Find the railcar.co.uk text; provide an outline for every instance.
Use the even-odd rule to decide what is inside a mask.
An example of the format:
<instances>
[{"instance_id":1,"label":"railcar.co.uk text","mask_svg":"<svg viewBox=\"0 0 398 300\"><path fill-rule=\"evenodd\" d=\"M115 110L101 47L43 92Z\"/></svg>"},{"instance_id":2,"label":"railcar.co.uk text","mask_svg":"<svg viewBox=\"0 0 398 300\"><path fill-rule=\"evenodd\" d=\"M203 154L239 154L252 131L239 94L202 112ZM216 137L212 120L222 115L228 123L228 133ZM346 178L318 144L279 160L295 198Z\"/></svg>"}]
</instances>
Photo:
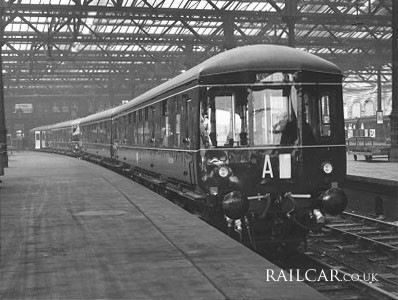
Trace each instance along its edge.
<instances>
[{"instance_id":1,"label":"railcar.co.uk text","mask_svg":"<svg viewBox=\"0 0 398 300\"><path fill-rule=\"evenodd\" d=\"M329 281L338 281L336 282L345 281L364 281L370 283L378 282L377 273L366 273L360 274L356 273L352 274L344 273L340 275L337 269L323 270L319 271L315 269L311 269L305 270L296 269L282 270L278 271L271 269L266 269L266 281L276 281L274 282L282 281L294 281L301 282L306 281L310 282Z\"/></svg>"}]
</instances>

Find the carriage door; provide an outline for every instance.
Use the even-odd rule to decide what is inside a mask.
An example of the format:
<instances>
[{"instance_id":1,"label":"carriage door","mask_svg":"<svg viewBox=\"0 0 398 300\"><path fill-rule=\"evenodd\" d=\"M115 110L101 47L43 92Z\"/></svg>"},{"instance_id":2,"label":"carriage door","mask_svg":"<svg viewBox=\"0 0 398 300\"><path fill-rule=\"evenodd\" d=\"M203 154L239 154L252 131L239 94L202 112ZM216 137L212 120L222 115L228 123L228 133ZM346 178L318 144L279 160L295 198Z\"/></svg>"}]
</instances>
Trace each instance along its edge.
<instances>
[{"instance_id":1,"label":"carriage door","mask_svg":"<svg viewBox=\"0 0 398 300\"><path fill-rule=\"evenodd\" d=\"M47 134L46 131L41 131L40 137L41 139L41 148L46 148L47 146L47 141L46 143L47 138Z\"/></svg>"},{"instance_id":2,"label":"carriage door","mask_svg":"<svg viewBox=\"0 0 398 300\"><path fill-rule=\"evenodd\" d=\"M35 131L35 149L40 149L41 147L40 131Z\"/></svg>"},{"instance_id":3,"label":"carriage door","mask_svg":"<svg viewBox=\"0 0 398 300\"><path fill-rule=\"evenodd\" d=\"M184 119L181 130L182 129L184 133L183 140L184 148L187 150L195 150L197 146L196 143L196 139L195 126L197 122L195 118L197 113L196 108L194 102L190 96L186 94L183 95L183 101ZM189 178L187 178L192 184L196 184L195 165L195 152L193 151L191 152L185 152L184 159L185 169L188 174Z\"/></svg>"},{"instance_id":4,"label":"carriage door","mask_svg":"<svg viewBox=\"0 0 398 300\"><path fill-rule=\"evenodd\" d=\"M109 121L111 128L110 127L111 132L110 143L109 148L110 146L110 152L111 158L115 159L117 155L117 149L119 144L118 135L118 121L117 119L115 120ZM106 122L108 122L107 120Z\"/></svg>"}]
</instances>

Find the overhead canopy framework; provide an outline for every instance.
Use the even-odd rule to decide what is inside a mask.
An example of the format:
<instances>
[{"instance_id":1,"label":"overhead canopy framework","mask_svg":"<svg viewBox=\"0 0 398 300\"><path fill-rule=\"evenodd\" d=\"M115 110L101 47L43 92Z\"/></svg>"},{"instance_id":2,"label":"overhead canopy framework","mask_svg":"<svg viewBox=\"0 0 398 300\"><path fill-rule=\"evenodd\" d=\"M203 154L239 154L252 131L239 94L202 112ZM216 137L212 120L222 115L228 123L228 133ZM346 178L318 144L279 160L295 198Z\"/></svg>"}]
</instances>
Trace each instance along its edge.
<instances>
[{"instance_id":1,"label":"overhead canopy framework","mask_svg":"<svg viewBox=\"0 0 398 300\"><path fill-rule=\"evenodd\" d=\"M1 2L2 23L0 28L2 36L3 79L6 97L26 95L69 95L78 94L123 93L132 97L172 77L223 50L249 44L277 44L294 46L334 62L344 70L346 82L391 82L392 68L392 0L272 0L262 1L242 0L238 1L154 0L11 0Z\"/></svg>"}]
</instances>

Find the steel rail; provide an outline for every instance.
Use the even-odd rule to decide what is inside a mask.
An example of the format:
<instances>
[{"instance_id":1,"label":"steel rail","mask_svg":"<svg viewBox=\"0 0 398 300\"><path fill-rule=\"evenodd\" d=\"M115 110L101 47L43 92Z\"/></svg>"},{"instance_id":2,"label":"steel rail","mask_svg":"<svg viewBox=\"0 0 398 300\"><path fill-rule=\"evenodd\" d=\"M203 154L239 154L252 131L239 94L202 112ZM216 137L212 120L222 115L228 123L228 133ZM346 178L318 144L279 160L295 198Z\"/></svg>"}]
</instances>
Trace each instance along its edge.
<instances>
[{"instance_id":1,"label":"steel rail","mask_svg":"<svg viewBox=\"0 0 398 300\"><path fill-rule=\"evenodd\" d=\"M382 242L374 240L370 238L365 237L358 234L352 233L351 232L336 228L333 227L329 225L325 225L325 227L334 231L336 231L342 234L349 235L356 238L363 240L370 243L376 244L383 247L392 249L393 250L398 250L398 247Z\"/></svg>"},{"instance_id":2,"label":"steel rail","mask_svg":"<svg viewBox=\"0 0 398 300\"><path fill-rule=\"evenodd\" d=\"M354 233L349 230L334 227L332 222L324 227L333 231L338 232L342 234L351 236L361 240L387 248L391 250L398 250L398 246L395 246L388 243L379 241L371 238L372 237L366 237L360 234L366 234L366 231L361 232L357 233ZM382 221L363 216L358 215L350 213L345 213L344 211L343 215L349 216L349 218L353 218L358 219L363 221L372 222L378 226L386 226L390 227L391 233L397 233L398 238L398 233L395 231L398 227L398 226ZM361 225L365 226L365 223L358 223L359 227ZM376 226L374 229L378 229Z\"/></svg>"},{"instance_id":3,"label":"steel rail","mask_svg":"<svg viewBox=\"0 0 398 300\"><path fill-rule=\"evenodd\" d=\"M359 219L371 222L385 226L389 226L395 229L398 229L398 223L397 225L389 222L385 222L385 221L372 218L356 214L347 212L343 212L342 215L357 219Z\"/></svg>"}]
</instances>

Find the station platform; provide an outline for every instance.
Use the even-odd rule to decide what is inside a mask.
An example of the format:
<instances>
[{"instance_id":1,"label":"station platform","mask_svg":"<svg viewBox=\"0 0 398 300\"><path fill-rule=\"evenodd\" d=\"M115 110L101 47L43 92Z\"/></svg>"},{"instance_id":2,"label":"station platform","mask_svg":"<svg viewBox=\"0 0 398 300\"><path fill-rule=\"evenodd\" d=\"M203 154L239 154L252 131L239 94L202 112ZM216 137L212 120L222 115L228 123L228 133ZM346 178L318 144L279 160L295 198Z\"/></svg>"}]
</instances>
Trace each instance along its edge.
<instances>
[{"instance_id":1,"label":"station platform","mask_svg":"<svg viewBox=\"0 0 398 300\"><path fill-rule=\"evenodd\" d=\"M387 158L377 158L370 161L369 162L362 158L355 161L352 154L347 154L347 174L344 189L348 199L348 204L347 211L363 215L374 217L379 217L384 219L388 222L398 223L398 162L389 162Z\"/></svg>"},{"instance_id":2,"label":"station platform","mask_svg":"<svg viewBox=\"0 0 398 300\"><path fill-rule=\"evenodd\" d=\"M1 257L0 268L1 276L0 299L169 299L274 299L325 299L322 295L300 282L267 280L267 269L279 274L279 268L252 251L162 197L122 176L97 165L81 160L61 155L32 152L17 152L10 159L0 191L1 225Z\"/></svg>"},{"instance_id":3,"label":"station platform","mask_svg":"<svg viewBox=\"0 0 398 300\"><path fill-rule=\"evenodd\" d=\"M352 154L347 154L347 176L353 176L366 177L374 181L381 180L389 180L398 182L398 162L389 162L387 158L376 158L369 162L362 158L359 158L355 161Z\"/></svg>"}]
</instances>

